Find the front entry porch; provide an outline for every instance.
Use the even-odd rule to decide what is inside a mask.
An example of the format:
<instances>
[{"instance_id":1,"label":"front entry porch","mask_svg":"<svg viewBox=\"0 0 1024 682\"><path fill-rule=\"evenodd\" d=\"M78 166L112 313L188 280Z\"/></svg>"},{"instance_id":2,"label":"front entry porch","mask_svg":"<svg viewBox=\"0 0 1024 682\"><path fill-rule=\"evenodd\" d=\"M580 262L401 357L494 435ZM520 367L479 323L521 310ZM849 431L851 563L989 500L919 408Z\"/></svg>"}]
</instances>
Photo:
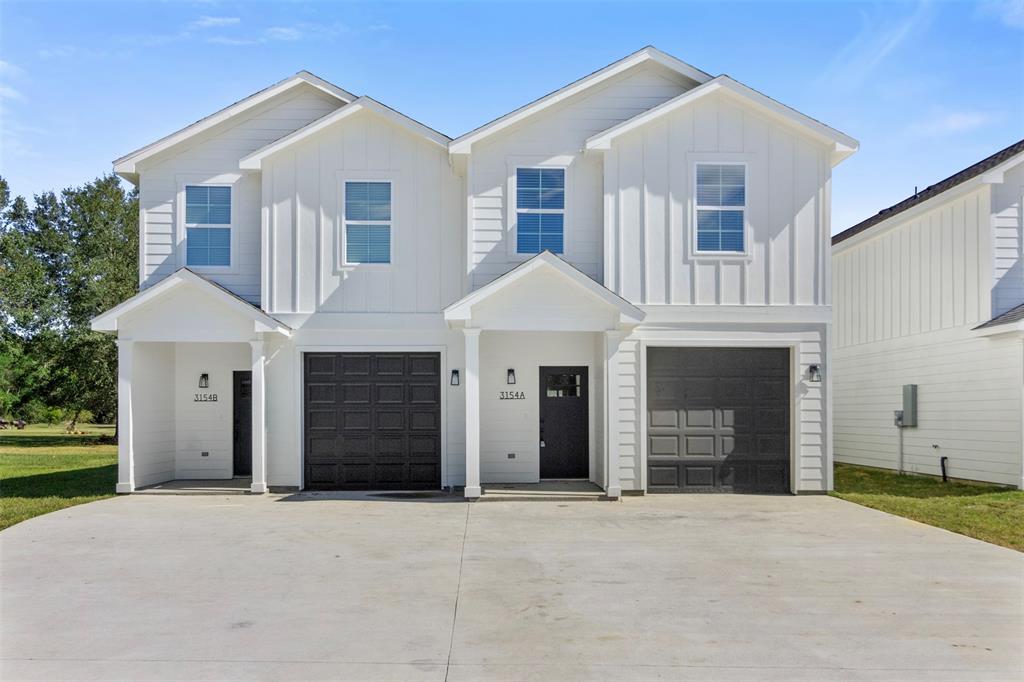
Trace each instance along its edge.
<instances>
[{"instance_id":1,"label":"front entry porch","mask_svg":"<svg viewBox=\"0 0 1024 682\"><path fill-rule=\"evenodd\" d=\"M541 487L550 479L579 479L596 487L602 496L613 499L621 495L619 476L619 390L618 351L623 338L644 318L644 313L550 252L544 252L445 309L448 325L463 330L465 345L466 455L465 496L471 499L498 494L497 484L535 485L535 493L551 492ZM516 496L515 488L504 491Z\"/></svg>"},{"instance_id":2,"label":"front entry porch","mask_svg":"<svg viewBox=\"0 0 1024 682\"><path fill-rule=\"evenodd\" d=\"M599 485L586 480L570 480L548 479L537 483L515 484L483 484L480 501L595 501L611 499Z\"/></svg>"}]
</instances>

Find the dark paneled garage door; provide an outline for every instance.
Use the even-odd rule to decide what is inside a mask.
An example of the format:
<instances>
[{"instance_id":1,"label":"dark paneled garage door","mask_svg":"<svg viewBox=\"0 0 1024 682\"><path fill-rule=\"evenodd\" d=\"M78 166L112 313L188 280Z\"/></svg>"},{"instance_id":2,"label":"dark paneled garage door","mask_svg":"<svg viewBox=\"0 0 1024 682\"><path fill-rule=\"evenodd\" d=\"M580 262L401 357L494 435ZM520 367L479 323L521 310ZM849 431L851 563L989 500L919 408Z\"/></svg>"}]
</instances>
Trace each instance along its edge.
<instances>
[{"instance_id":1,"label":"dark paneled garage door","mask_svg":"<svg viewBox=\"0 0 1024 682\"><path fill-rule=\"evenodd\" d=\"M310 353L304 355L304 401L305 487L311 489L356 490L390 489L394 490L437 489L441 487L440 355L436 353Z\"/></svg>"},{"instance_id":2,"label":"dark paneled garage door","mask_svg":"<svg viewBox=\"0 0 1024 682\"><path fill-rule=\"evenodd\" d=\"M789 492L789 349L679 348L649 348L647 357L648 457L648 492Z\"/></svg>"}]
</instances>

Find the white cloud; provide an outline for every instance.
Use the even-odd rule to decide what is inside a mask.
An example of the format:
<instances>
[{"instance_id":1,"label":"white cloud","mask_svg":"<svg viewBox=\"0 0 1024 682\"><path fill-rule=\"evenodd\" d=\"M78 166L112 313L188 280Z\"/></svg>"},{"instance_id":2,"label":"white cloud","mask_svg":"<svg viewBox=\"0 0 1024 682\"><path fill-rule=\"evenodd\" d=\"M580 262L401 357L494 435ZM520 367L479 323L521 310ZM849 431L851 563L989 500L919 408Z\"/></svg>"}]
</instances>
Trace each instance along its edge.
<instances>
[{"instance_id":1,"label":"white cloud","mask_svg":"<svg viewBox=\"0 0 1024 682\"><path fill-rule=\"evenodd\" d=\"M206 39L205 42L213 44L228 46L241 46L252 45L260 43L261 41L253 39L233 38L222 36L215 36Z\"/></svg>"},{"instance_id":2,"label":"white cloud","mask_svg":"<svg viewBox=\"0 0 1024 682\"><path fill-rule=\"evenodd\" d=\"M241 20L239 17L221 16L223 17L207 16L205 14L191 24L192 28L200 29L225 27L239 24Z\"/></svg>"},{"instance_id":3,"label":"white cloud","mask_svg":"<svg viewBox=\"0 0 1024 682\"><path fill-rule=\"evenodd\" d=\"M992 113L978 110L964 110L962 111L937 111L930 117L917 122L911 126L910 131L914 134L927 137L942 137L969 132L983 127L997 120L998 116Z\"/></svg>"},{"instance_id":4,"label":"white cloud","mask_svg":"<svg viewBox=\"0 0 1024 682\"><path fill-rule=\"evenodd\" d=\"M384 23L379 23L375 24L372 24L367 27L368 32L390 31L394 29L390 24Z\"/></svg>"},{"instance_id":5,"label":"white cloud","mask_svg":"<svg viewBox=\"0 0 1024 682\"><path fill-rule=\"evenodd\" d=\"M77 53L77 49L71 45L61 45L48 48L42 48L37 51L38 55L43 58L60 58L73 56Z\"/></svg>"},{"instance_id":6,"label":"white cloud","mask_svg":"<svg viewBox=\"0 0 1024 682\"><path fill-rule=\"evenodd\" d=\"M825 84L853 89L860 85L895 51L909 38L930 21L932 14L930 5L925 2L920 2L913 13L899 19L894 19L890 16L872 16L862 13L861 30L842 47L827 67L819 82Z\"/></svg>"},{"instance_id":7,"label":"white cloud","mask_svg":"<svg viewBox=\"0 0 1024 682\"><path fill-rule=\"evenodd\" d=\"M288 41L294 41L303 38L303 31L296 27L270 27L265 33L267 38L271 40Z\"/></svg>"},{"instance_id":8,"label":"white cloud","mask_svg":"<svg viewBox=\"0 0 1024 682\"><path fill-rule=\"evenodd\" d=\"M4 60L0 60L0 76L6 76L14 78L18 78L24 75L25 71L21 68Z\"/></svg>"},{"instance_id":9,"label":"white cloud","mask_svg":"<svg viewBox=\"0 0 1024 682\"><path fill-rule=\"evenodd\" d=\"M979 10L982 14L995 17L1005 26L1009 28L1020 29L1024 29L1024 0L986 0L979 5Z\"/></svg>"},{"instance_id":10,"label":"white cloud","mask_svg":"<svg viewBox=\"0 0 1024 682\"><path fill-rule=\"evenodd\" d=\"M19 91L7 85L0 84L0 99L17 100L25 100L24 95Z\"/></svg>"}]
</instances>

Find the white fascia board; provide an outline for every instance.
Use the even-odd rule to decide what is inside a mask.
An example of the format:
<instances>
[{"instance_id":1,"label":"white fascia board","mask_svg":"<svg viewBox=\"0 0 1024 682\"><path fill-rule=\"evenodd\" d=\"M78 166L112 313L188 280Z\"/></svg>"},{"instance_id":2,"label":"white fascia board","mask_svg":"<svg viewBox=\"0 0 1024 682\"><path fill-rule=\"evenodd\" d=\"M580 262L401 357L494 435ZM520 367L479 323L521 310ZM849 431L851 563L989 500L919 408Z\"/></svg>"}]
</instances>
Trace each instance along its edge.
<instances>
[{"instance_id":1,"label":"white fascia board","mask_svg":"<svg viewBox=\"0 0 1024 682\"><path fill-rule=\"evenodd\" d=\"M181 268L155 285L140 292L134 296L92 319L90 325L93 331L104 332L117 332L119 318L155 301L165 293L176 287L186 284L192 284L231 309L253 320L255 332L272 332L290 336L291 329L286 325L213 283L185 268Z\"/></svg>"},{"instance_id":2,"label":"white fascia board","mask_svg":"<svg viewBox=\"0 0 1024 682\"><path fill-rule=\"evenodd\" d=\"M449 153L454 154L469 154L474 143L517 123L547 108L576 95L644 62L653 61L692 80L702 84L710 80L712 76L653 47L649 46L643 49L541 98L453 140L449 146Z\"/></svg>"},{"instance_id":3,"label":"white fascia board","mask_svg":"<svg viewBox=\"0 0 1024 682\"><path fill-rule=\"evenodd\" d=\"M634 325L642 322L647 313L612 292L549 251L544 251L484 286L445 308L444 317L449 324L459 322L470 322L472 318L472 307L535 271L542 268L552 269L569 280L581 289L602 303L618 310L620 323L624 325Z\"/></svg>"},{"instance_id":4,"label":"white fascia board","mask_svg":"<svg viewBox=\"0 0 1024 682\"><path fill-rule=\"evenodd\" d=\"M442 134L366 96L355 99L356 100L257 150L239 160L239 168L243 170L259 170L264 159L323 130L332 125L361 111L370 111L400 126L413 134L424 138L446 149L450 139Z\"/></svg>"},{"instance_id":5,"label":"white fascia board","mask_svg":"<svg viewBox=\"0 0 1024 682\"><path fill-rule=\"evenodd\" d=\"M983 182L990 184L1001 184L1004 180L1005 173L1023 163L1024 163L1024 153L1020 153L997 166L985 172L981 176Z\"/></svg>"},{"instance_id":6,"label":"white fascia board","mask_svg":"<svg viewBox=\"0 0 1024 682\"><path fill-rule=\"evenodd\" d=\"M234 117L252 108L302 84L308 84L334 97L347 104L356 99L354 95L306 71L302 71L295 75L241 100L180 130L117 159L113 162L114 172L120 175L135 175L137 171L136 166L140 162Z\"/></svg>"},{"instance_id":7,"label":"white fascia board","mask_svg":"<svg viewBox=\"0 0 1024 682\"><path fill-rule=\"evenodd\" d=\"M987 337L1009 334L1017 334L1024 335L1024 321L1009 323L971 330L976 336Z\"/></svg>"},{"instance_id":8,"label":"white fascia board","mask_svg":"<svg viewBox=\"0 0 1024 682\"><path fill-rule=\"evenodd\" d=\"M975 190L988 183L985 179L986 174L982 174L948 189L906 210L899 212L840 242L831 246L833 256L855 247L867 241L883 235L891 229L914 219L922 214L933 210L945 203L956 199Z\"/></svg>"},{"instance_id":9,"label":"white fascia board","mask_svg":"<svg viewBox=\"0 0 1024 682\"><path fill-rule=\"evenodd\" d=\"M804 131L817 139L830 145L833 149L832 162L833 166L858 150L860 144L851 137L768 97L723 74L676 97L616 125L589 138L585 146L587 150L608 150L616 138L661 117L717 92L729 95L741 102L756 106L759 110L775 119Z\"/></svg>"}]
</instances>

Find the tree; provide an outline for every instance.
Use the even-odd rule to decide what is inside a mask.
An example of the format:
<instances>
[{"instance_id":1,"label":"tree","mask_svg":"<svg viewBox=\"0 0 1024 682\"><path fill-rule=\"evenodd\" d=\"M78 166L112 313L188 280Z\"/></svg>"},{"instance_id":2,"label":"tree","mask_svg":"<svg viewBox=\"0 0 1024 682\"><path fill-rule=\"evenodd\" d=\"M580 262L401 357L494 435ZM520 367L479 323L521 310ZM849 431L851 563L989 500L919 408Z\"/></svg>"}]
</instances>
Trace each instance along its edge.
<instances>
[{"instance_id":1,"label":"tree","mask_svg":"<svg viewBox=\"0 0 1024 682\"><path fill-rule=\"evenodd\" d=\"M111 337L91 331L90 318L131 296L138 290L138 203L135 191L125 192L118 177L109 174L79 188L64 189L59 196L51 192L36 196L32 208L20 196L11 202L7 183L0 177L0 319L5 324L0 337L0 409L13 416L35 402L75 415L87 409L99 420L111 420L116 413L116 347Z\"/></svg>"}]
</instances>

